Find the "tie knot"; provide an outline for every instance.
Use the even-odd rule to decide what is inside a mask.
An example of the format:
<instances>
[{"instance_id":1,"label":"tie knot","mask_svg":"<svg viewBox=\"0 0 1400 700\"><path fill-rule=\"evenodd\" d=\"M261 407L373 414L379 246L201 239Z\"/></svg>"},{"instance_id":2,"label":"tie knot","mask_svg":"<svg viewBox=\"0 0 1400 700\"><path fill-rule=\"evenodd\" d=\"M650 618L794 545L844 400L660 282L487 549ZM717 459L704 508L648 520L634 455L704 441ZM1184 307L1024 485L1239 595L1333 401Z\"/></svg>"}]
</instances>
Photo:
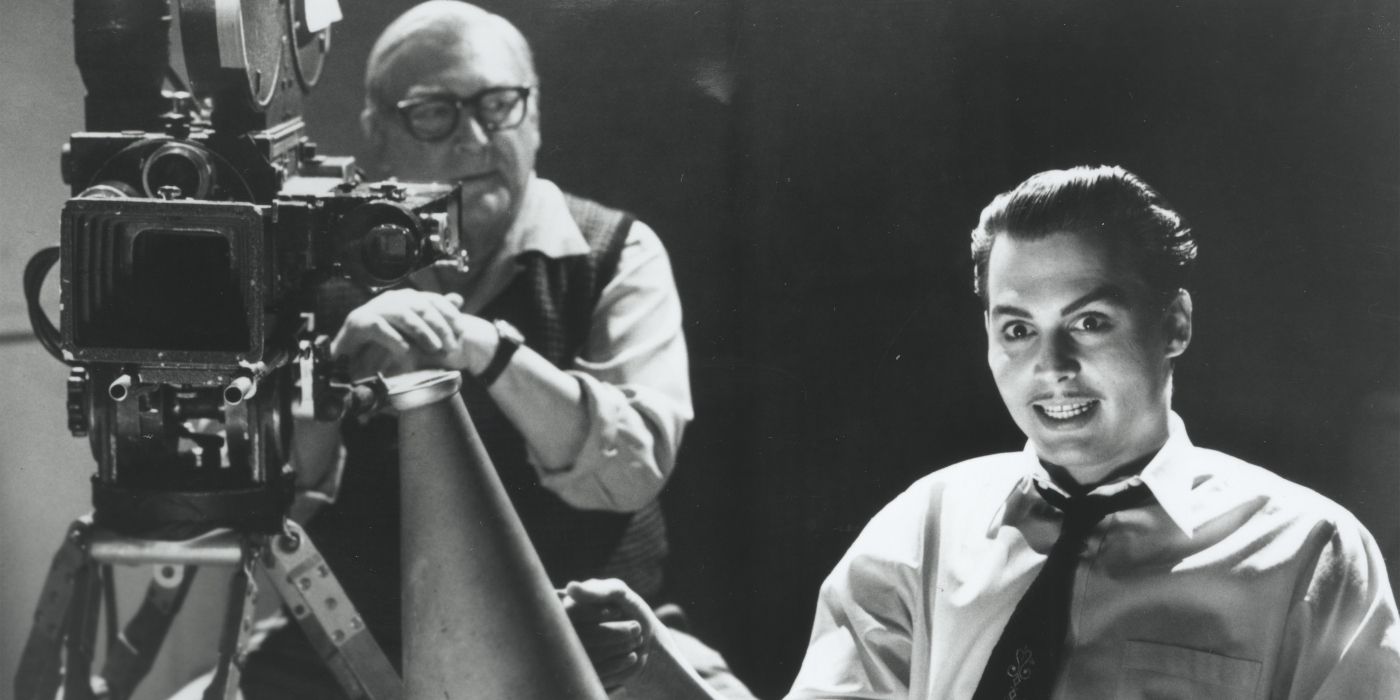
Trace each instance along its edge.
<instances>
[{"instance_id":1,"label":"tie knot","mask_svg":"<svg viewBox=\"0 0 1400 700\"><path fill-rule=\"evenodd\" d=\"M1134 479L1124 487L1107 494L1090 493L1072 497L1067 496L1036 481L1033 485L1046 501L1064 514L1067 527L1072 525L1085 529L1091 528L1109 514L1134 507L1141 504L1150 498L1150 491L1140 479Z\"/></svg>"}]
</instances>

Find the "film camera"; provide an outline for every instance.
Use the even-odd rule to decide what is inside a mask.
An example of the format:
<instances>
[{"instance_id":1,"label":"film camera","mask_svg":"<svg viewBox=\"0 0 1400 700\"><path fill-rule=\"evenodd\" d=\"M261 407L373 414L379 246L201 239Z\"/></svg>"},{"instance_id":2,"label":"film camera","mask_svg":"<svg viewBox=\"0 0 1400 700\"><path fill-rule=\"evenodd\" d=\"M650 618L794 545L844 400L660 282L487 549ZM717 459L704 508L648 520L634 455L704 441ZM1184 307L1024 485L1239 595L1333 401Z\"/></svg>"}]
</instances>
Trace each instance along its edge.
<instances>
[{"instance_id":1,"label":"film camera","mask_svg":"<svg viewBox=\"0 0 1400 700\"><path fill-rule=\"evenodd\" d=\"M324 309L352 305L432 264L466 265L455 222L457 191L449 185L361 182L351 158L317 155L301 117L301 98L317 83L339 11L337 0L73 0L76 58L86 89L85 130L72 135L62 154L62 171L73 195L63 206L60 245L37 252L26 267L24 283L33 331L47 351L70 366L67 399L69 431L88 438L96 461L92 514L75 520L54 558L15 678L15 697L30 700L64 698L128 698L151 665L200 565L235 566L219 647L219 661L205 697L233 699L253 623L256 571L265 571L281 599L316 642L327 667L351 697L399 698L401 682L304 531L288 518L294 480L287 463L294 406L320 418L336 418L389 398L382 382L356 385L330 357L315 322ZM117 565L155 564L155 574L139 610L118 631L112 568ZM55 326L40 304L41 284L56 263L60 268L61 321ZM101 674L92 675L96 631L105 605L109 645ZM183 69L172 61L172 28L181 36Z\"/></svg>"},{"instance_id":2,"label":"film camera","mask_svg":"<svg viewBox=\"0 0 1400 700\"><path fill-rule=\"evenodd\" d=\"M321 156L305 133L300 103L319 78L339 8L334 0L74 0L76 59L86 87L85 131L73 134L62 155L62 170L74 196L63 207L60 246L37 253L25 274L33 330L49 352L73 367L67 386L70 431L89 438L98 468L92 484L96 524L132 536L180 540L217 526L268 533L280 528L291 493L283 469L294 391L304 405L334 416L364 393L352 391L316 343L314 313L326 291L351 287L372 294L437 261L466 263L454 226L455 191L447 185L360 182L351 158ZM61 267L61 319L56 328L38 304L39 285L55 261ZM177 9L186 78L171 61L172 9Z\"/></svg>"},{"instance_id":3,"label":"film camera","mask_svg":"<svg viewBox=\"0 0 1400 700\"><path fill-rule=\"evenodd\" d=\"M61 162L73 195L63 207L60 245L35 254L23 280L34 332L50 354L71 366L67 401L70 431L89 439L96 462L92 515L75 520L54 557L15 677L16 699L127 699L150 668L199 566L234 566L219 642L219 658L202 697L233 700L251 646L257 574L265 576L347 696L375 700L445 696L469 687L480 697L605 697L461 401L459 373L432 369L352 384L343 365L328 358L326 335L349 308L431 264L466 265L456 223L459 194L451 185L360 182L350 158L320 156L305 134L300 99L317 82L339 10L336 0L73 0L77 62L86 87L85 131L72 135ZM433 434L403 455L401 533L406 641L400 678L313 543L288 515L293 481L286 465L293 413L332 419L382 403L399 411L401 444ZM155 573L140 608L118 632L112 567L154 563ZM60 266L61 323L55 327L38 301L43 281L55 264ZM105 619L108 643L101 673L93 673L98 622ZM184 74L171 64L171 27L182 38ZM441 622L472 619L474 634L458 635Z\"/></svg>"}]
</instances>

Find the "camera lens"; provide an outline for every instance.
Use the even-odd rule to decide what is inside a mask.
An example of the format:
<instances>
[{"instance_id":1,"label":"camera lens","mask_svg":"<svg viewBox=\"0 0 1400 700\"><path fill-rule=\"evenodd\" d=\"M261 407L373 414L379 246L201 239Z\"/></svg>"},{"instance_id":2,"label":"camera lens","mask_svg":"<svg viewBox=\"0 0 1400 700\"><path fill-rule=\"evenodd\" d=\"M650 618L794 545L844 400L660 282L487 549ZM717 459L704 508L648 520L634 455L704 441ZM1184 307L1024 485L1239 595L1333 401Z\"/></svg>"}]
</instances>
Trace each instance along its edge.
<instances>
[{"instance_id":1,"label":"camera lens","mask_svg":"<svg viewBox=\"0 0 1400 700\"><path fill-rule=\"evenodd\" d=\"M200 199L208 198L213 182L213 167L206 154L195 146L181 142L171 142L161 146L146 159L142 172L143 186L148 196L155 198L162 187L177 187L185 198Z\"/></svg>"},{"instance_id":2,"label":"camera lens","mask_svg":"<svg viewBox=\"0 0 1400 700\"><path fill-rule=\"evenodd\" d=\"M381 224L374 227L368 232L363 241L362 258L366 271L381 284L392 284L411 273L419 256L418 244L411 232L404 227L396 224Z\"/></svg>"}]
</instances>

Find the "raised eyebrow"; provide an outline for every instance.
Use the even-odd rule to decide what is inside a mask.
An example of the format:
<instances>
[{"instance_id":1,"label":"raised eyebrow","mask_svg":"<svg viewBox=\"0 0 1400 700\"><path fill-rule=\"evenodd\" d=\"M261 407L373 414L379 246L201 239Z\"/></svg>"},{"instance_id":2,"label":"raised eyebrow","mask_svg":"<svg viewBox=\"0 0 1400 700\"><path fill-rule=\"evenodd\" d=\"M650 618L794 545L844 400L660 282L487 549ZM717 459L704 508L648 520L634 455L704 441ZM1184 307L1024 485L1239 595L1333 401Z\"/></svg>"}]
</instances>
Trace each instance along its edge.
<instances>
[{"instance_id":1,"label":"raised eyebrow","mask_svg":"<svg viewBox=\"0 0 1400 700\"><path fill-rule=\"evenodd\" d=\"M1104 302L1117 307L1127 307L1129 302L1126 290L1115 284L1108 283L1099 286L1063 307L1060 312L1060 316L1067 316L1093 303Z\"/></svg>"},{"instance_id":2,"label":"raised eyebrow","mask_svg":"<svg viewBox=\"0 0 1400 700\"><path fill-rule=\"evenodd\" d=\"M999 304L992 307L988 314L993 317L1010 316L1029 319L1032 316L1029 311L1012 305L1004 304Z\"/></svg>"}]
</instances>

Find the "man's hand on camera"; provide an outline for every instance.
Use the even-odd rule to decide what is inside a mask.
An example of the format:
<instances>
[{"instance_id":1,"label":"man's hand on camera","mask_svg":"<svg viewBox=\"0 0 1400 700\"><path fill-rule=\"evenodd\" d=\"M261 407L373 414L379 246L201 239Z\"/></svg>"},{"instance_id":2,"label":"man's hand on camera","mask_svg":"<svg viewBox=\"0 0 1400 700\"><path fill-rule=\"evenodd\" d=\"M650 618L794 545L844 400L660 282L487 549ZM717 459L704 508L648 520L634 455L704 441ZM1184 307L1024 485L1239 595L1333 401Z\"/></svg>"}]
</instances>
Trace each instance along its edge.
<instances>
[{"instance_id":1,"label":"man's hand on camera","mask_svg":"<svg viewBox=\"0 0 1400 700\"><path fill-rule=\"evenodd\" d=\"M427 368L479 370L489 360L498 335L489 322L460 311L461 297L455 293L441 294L410 289L398 289L382 293L351 312L331 345L332 355L350 357L354 376L368 376L376 372L395 373Z\"/></svg>"}]
</instances>

